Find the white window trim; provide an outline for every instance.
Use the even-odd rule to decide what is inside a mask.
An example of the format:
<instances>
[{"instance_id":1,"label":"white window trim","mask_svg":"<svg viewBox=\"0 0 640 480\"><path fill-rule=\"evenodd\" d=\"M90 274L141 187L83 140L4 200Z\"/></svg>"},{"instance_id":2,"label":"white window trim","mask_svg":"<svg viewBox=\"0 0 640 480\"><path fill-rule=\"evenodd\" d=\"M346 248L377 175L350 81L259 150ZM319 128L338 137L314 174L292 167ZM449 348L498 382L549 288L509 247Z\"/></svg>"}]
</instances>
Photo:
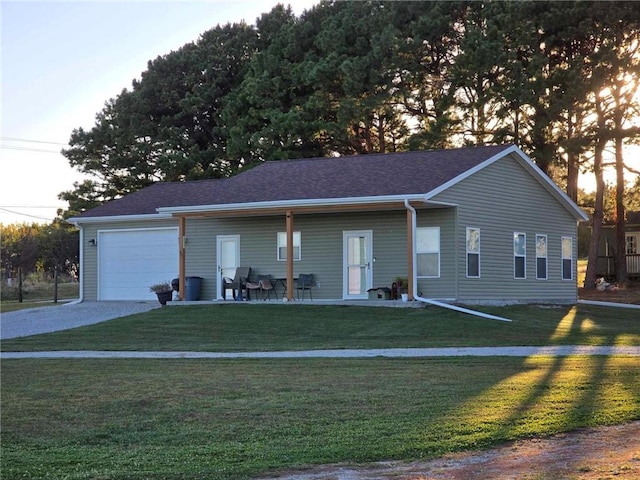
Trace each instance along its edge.
<instances>
[{"instance_id":1,"label":"white window trim","mask_svg":"<svg viewBox=\"0 0 640 480\"><path fill-rule=\"evenodd\" d=\"M465 244L466 256L465 254L466 268L466 278L481 278L481 229L476 227L466 227ZM468 250L468 236L470 230L474 230L478 231L478 252L473 252ZM469 254L474 254L478 256L478 276L469 276L469 264L468 260L469 258Z\"/></svg>"},{"instance_id":2,"label":"white window trim","mask_svg":"<svg viewBox=\"0 0 640 480\"><path fill-rule=\"evenodd\" d=\"M286 248L286 232L277 232L276 237L276 255L277 261L286 261L286 257L282 259L280 253L281 248ZM298 247L298 255L297 257L294 255L293 261L300 261L302 256L301 251L301 231L293 231L293 248ZM284 236L284 244L280 245L280 240L281 236ZM296 246L296 236L298 239L298 243Z\"/></svg>"},{"instance_id":3,"label":"white window trim","mask_svg":"<svg viewBox=\"0 0 640 480\"><path fill-rule=\"evenodd\" d=\"M441 231L439 226L437 227L416 227L416 231L423 229L437 230L438 238L438 250L428 251L419 251L416 243L416 257L420 254L432 254L436 253L438 256L437 275L416 275L417 278L440 278L441 272Z\"/></svg>"},{"instance_id":4,"label":"white window trim","mask_svg":"<svg viewBox=\"0 0 640 480\"><path fill-rule=\"evenodd\" d=\"M513 276L514 280L525 280L527 277L527 250L526 245L527 247L526 233L522 232L513 232L512 240L513 250ZM520 235L524 236L524 255L517 255L515 249L515 245L514 241L516 236L520 236ZM516 276L516 265L515 258L524 258L524 274L521 278Z\"/></svg>"},{"instance_id":5,"label":"white window trim","mask_svg":"<svg viewBox=\"0 0 640 480\"><path fill-rule=\"evenodd\" d=\"M548 280L548 269L549 265L548 258L548 234L536 234L535 252L536 258L536 280ZM538 251L537 247L538 243L538 237L544 237L545 241L545 256L538 256ZM545 277L540 277L538 273L538 259L544 257L546 266L545 271Z\"/></svg>"},{"instance_id":6,"label":"white window trim","mask_svg":"<svg viewBox=\"0 0 640 480\"><path fill-rule=\"evenodd\" d=\"M574 273L575 267L573 258L574 254L573 238L569 236L561 236L561 267L560 276L563 281L574 281ZM571 246L571 257L567 259L564 255L564 247L563 249L565 239L569 241ZM570 274L570 278L564 278L564 260L570 260L571 262Z\"/></svg>"}]
</instances>

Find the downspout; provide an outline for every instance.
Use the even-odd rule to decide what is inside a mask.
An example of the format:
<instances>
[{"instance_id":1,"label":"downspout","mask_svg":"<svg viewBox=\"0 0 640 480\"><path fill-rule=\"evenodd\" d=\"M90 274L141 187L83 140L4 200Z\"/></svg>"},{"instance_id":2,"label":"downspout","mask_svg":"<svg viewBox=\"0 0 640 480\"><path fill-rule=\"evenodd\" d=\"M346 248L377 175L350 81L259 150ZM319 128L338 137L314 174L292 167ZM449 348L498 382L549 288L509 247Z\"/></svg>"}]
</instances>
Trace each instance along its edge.
<instances>
[{"instance_id":1,"label":"downspout","mask_svg":"<svg viewBox=\"0 0 640 480\"><path fill-rule=\"evenodd\" d=\"M414 300L436 306L487 319L493 320L497 320L505 322L511 322L511 320L501 317L461 307L447 303L425 298L419 295L417 285L417 259L415 249L415 247L412 261L413 263L413 274L411 280L413 287L413 296ZM411 211L412 225L411 224L413 242L415 242L417 219L416 210L412 207L407 199L405 199L404 204L407 210Z\"/></svg>"}]
</instances>

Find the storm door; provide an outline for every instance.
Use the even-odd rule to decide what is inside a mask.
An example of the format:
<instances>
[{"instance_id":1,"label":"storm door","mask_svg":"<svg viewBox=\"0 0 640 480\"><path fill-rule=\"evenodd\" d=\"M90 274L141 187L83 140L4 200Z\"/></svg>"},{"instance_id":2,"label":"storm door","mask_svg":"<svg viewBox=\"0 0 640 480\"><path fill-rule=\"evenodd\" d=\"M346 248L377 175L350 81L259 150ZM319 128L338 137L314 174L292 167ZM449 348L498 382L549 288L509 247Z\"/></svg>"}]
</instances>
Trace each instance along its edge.
<instances>
[{"instance_id":1,"label":"storm door","mask_svg":"<svg viewBox=\"0 0 640 480\"><path fill-rule=\"evenodd\" d=\"M227 277L233 279L235 275L236 269L240 264L240 235L217 235L217 246L216 250L217 254L217 285L222 285L222 278ZM222 292L221 288L217 288L217 299L222 299ZM227 298L232 298L231 292L227 292Z\"/></svg>"},{"instance_id":2,"label":"storm door","mask_svg":"<svg viewBox=\"0 0 640 480\"><path fill-rule=\"evenodd\" d=\"M368 298L368 291L372 286L372 231L347 231L343 233L343 263L344 267L343 284L343 295L344 299L364 299Z\"/></svg>"}]
</instances>

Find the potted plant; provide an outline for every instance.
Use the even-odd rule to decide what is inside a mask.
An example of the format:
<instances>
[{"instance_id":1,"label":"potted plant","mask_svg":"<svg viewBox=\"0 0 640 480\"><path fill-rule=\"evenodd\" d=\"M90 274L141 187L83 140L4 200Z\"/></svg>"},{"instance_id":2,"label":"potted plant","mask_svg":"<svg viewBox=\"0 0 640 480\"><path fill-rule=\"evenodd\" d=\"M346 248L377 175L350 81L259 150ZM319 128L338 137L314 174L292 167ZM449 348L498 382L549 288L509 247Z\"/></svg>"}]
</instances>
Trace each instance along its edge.
<instances>
[{"instance_id":1,"label":"potted plant","mask_svg":"<svg viewBox=\"0 0 640 480\"><path fill-rule=\"evenodd\" d=\"M408 278L399 276L393 280L393 284L397 292L396 297L397 298L398 294L404 302L408 300ZM393 292L393 285L392 290Z\"/></svg>"},{"instance_id":2,"label":"potted plant","mask_svg":"<svg viewBox=\"0 0 640 480\"><path fill-rule=\"evenodd\" d=\"M159 303L164 306L169 301L171 301L172 297L172 285L168 282L163 282L152 285L149 288L150 291L156 293Z\"/></svg>"}]
</instances>

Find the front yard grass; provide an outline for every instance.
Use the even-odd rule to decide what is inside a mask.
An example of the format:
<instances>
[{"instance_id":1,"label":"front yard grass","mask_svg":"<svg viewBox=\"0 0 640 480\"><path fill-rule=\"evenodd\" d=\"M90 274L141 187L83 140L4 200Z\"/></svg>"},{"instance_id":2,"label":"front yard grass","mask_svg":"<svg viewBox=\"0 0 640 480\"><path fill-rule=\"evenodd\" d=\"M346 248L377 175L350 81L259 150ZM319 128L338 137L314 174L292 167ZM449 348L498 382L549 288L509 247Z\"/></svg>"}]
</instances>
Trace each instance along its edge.
<instances>
[{"instance_id":1,"label":"front yard grass","mask_svg":"<svg viewBox=\"0 0 640 480\"><path fill-rule=\"evenodd\" d=\"M462 346L540 345L640 345L640 310L587 306L543 306L527 305L503 307L482 307L483 311L512 319L512 323L488 320L435 307L416 309L346 306L226 304L218 305L167 307L78 329L3 341L1 351L81 350L239 351L264 351L351 348L358 349Z\"/></svg>"},{"instance_id":2,"label":"front yard grass","mask_svg":"<svg viewBox=\"0 0 640 480\"><path fill-rule=\"evenodd\" d=\"M639 359L627 357L493 357L481 358L389 359L138 360L3 360L2 365L2 479L48 478L83 479L246 479L304 466L344 462L359 463L395 459L425 459L456 451L483 448L514 439L548 435L583 427L621 423L640 418L640 392Z\"/></svg>"},{"instance_id":3,"label":"front yard grass","mask_svg":"<svg viewBox=\"0 0 640 480\"><path fill-rule=\"evenodd\" d=\"M515 439L549 435L585 427L625 423L640 418L640 361L639 357L607 356L535 357L525 358L499 357L324 359L139 359L66 359L2 359L2 425L0 469L3 479L247 479L318 464L428 459L450 452L484 448ZM329 306L232 304L208 306L170 307L72 330L3 341L1 350L85 350L248 351L359 348L581 344L592 345L640 345L639 311L588 306L566 307L513 306L481 309L514 320L510 323L486 320L434 307L415 309Z\"/></svg>"}]
</instances>

